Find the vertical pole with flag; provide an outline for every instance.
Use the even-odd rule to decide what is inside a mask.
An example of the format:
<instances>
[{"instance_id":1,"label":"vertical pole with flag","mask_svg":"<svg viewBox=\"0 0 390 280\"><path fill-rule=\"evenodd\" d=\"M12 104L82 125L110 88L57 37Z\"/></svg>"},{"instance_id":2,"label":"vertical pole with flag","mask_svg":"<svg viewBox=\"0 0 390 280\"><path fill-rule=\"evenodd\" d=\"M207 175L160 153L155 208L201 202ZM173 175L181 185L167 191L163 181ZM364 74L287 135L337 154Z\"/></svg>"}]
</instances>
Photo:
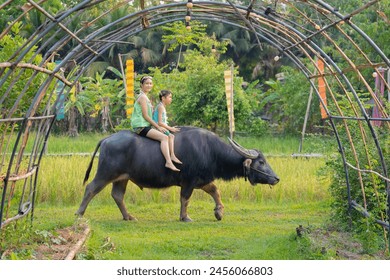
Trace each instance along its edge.
<instances>
[{"instance_id":1,"label":"vertical pole with flag","mask_svg":"<svg viewBox=\"0 0 390 280\"><path fill-rule=\"evenodd\" d=\"M130 118L133 111L134 101L135 100L134 95L134 61L132 60L126 60L126 114L127 118Z\"/></svg>"},{"instance_id":2,"label":"vertical pole with flag","mask_svg":"<svg viewBox=\"0 0 390 280\"><path fill-rule=\"evenodd\" d=\"M326 92L326 88L324 78L323 76L324 72L324 61L320 58L319 58L317 63L318 63L319 74L318 83L318 89L322 103L320 103L321 118L324 119L325 119L328 117L325 109L324 106L327 106Z\"/></svg>"},{"instance_id":3,"label":"vertical pole with flag","mask_svg":"<svg viewBox=\"0 0 390 280\"><path fill-rule=\"evenodd\" d=\"M227 107L229 119L229 128L230 138L233 139L233 134L235 130L234 119L233 92L234 94L233 87L233 65L230 70L224 71L225 85L226 98L227 102Z\"/></svg>"}]
</instances>

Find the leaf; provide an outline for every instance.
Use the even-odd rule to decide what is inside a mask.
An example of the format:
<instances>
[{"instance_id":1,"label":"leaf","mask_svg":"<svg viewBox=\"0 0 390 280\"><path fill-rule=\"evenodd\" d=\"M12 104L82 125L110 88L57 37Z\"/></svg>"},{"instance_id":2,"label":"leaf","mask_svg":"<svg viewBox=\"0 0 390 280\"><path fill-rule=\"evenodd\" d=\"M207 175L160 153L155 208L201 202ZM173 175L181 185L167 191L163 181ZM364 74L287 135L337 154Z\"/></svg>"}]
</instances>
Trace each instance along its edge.
<instances>
[{"instance_id":1,"label":"leaf","mask_svg":"<svg viewBox=\"0 0 390 280\"><path fill-rule=\"evenodd\" d=\"M109 66L108 68L107 66L107 70L111 71L112 72L118 76L119 78L123 78L121 71L120 71L117 69L113 67Z\"/></svg>"},{"instance_id":2,"label":"leaf","mask_svg":"<svg viewBox=\"0 0 390 280\"><path fill-rule=\"evenodd\" d=\"M273 80L268 80L270 81L266 81L265 84L269 86L273 89L277 89L277 88L279 84L277 81Z\"/></svg>"},{"instance_id":3,"label":"leaf","mask_svg":"<svg viewBox=\"0 0 390 280\"><path fill-rule=\"evenodd\" d=\"M79 102L78 102L75 104L77 109L81 115L84 115L85 114L84 109L81 103Z\"/></svg>"},{"instance_id":4,"label":"leaf","mask_svg":"<svg viewBox=\"0 0 390 280\"><path fill-rule=\"evenodd\" d=\"M70 97L70 101L73 103L75 103L77 99L75 95L76 94L71 94Z\"/></svg>"}]
</instances>

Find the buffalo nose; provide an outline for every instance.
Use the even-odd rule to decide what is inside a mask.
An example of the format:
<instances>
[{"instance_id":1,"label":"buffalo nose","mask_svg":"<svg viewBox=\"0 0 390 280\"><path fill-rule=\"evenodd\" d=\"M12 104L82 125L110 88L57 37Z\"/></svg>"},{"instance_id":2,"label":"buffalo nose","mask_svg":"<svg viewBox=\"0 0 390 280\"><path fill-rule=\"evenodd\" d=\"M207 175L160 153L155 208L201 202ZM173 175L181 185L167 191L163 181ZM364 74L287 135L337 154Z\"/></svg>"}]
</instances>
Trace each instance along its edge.
<instances>
[{"instance_id":1,"label":"buffalo nose","mask_svg":"<svg viewBox=\"0 0 390 280\"><path fill-rule=\"evenodd\" d=\"M276 185L280 180L280 178L279 177L275 177L275 179L273 185Z\"/></svg>"}]
</instances>

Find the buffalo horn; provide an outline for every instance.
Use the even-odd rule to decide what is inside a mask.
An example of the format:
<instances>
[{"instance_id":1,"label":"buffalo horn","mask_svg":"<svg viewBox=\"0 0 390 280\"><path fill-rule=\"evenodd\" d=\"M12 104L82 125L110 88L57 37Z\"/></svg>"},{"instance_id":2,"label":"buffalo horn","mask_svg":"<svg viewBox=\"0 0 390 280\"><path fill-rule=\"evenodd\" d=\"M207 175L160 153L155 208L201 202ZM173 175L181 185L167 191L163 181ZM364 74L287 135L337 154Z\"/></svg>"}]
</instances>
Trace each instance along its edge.
<instances>
[{"instance_id":1,"label":"buffalo horn","mask_svg":"<svg viewBox=\"0 0 390 280\"><path fill-rule=\"evenodd\" d=\"M256 159L257 158L259 154L254 150L250 150L246 149L241 146L236 142L228 137L228 139L233 148L240 154L246 158L252 159Z\"/></svg>"}]
</instances>

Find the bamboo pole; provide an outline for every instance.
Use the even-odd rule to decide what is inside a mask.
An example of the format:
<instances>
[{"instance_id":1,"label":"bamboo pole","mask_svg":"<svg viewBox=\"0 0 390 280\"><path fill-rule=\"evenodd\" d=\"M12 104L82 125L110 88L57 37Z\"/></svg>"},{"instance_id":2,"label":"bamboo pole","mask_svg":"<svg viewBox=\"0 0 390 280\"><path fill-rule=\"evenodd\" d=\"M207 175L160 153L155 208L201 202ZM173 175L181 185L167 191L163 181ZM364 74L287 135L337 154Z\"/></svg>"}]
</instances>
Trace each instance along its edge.
<instances>
[{"instance_id":1,"label":"bamboo pole","mask_svg":"<svg viewBox=\"0 0 390 280\"><path fill-rule=\"evenodd\" d=\"M73 260L75 257L77 253L80 249L86 240L90 231L90 229L87 225L86 227L81 238L71 249L68 254L65 258L64 260Z\"/></svg>"},{"instance_id":2,"label":"bamboo pole","mask_svg":"<svg viewBox=\"0 0 390 280\"><path fill-rule=\"evenodd\" d=\"M16 63L16 64L9 62L4 62L0 63L0 68L12 68L16 67L21 68L27 68L44 73L49 75L53 75L58 79L65 83L68 86L72 86L72 82L69 81L65 78L61 76L61 75L50 70L30 63Z\"/></svg>"}]
</instances>

